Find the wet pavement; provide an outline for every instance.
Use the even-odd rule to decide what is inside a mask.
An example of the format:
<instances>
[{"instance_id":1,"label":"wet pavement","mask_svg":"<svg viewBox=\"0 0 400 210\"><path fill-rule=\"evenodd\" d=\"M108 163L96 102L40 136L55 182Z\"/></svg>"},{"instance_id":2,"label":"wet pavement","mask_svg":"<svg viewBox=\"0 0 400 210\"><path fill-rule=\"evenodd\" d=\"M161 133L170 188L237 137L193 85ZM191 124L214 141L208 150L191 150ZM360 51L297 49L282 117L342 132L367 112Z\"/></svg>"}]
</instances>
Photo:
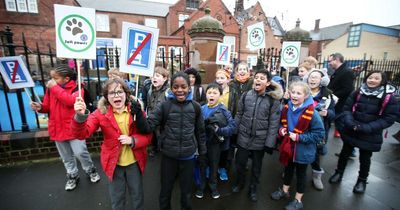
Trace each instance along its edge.
<instances>
[{"instance_id":1,"label":"wet pavement","mask_svg":"<svg viewBox=\"0 0 400 210\"><path fill-rule=\"evenodd\" d=\"M362 195L353 194L352 189L357 179L359 163L357 158L349 161L342 183L335 185L328 184L329 176L333 174L338 158L334 153L339 152L341 147L341 140L332 138L328 142L329 153L320 161L326 172L323 177L323 182L325 187L324 191L318 191L313 188L311 181L311 170L309 166L306 189L303 199L304 209L326 210L347 209L373 210L400 209L400 143L392 138L391 134L395 133L400 128L400 124L395 124L389 130L388 138L384 142L381 153L373 153L371 169L366 192ZM68 192L64 190L65 178L64 169L61 161L57 160L23 164L10 167L0 167L0 210L17 210L21 209L42 210L52 209L63 210L111 209L107 186L108 182L103 172L100 172L102 179L99 183L93 184L86 178L82 170L80 172L81 179L79 185L74 191ZM274 201L270 199L270 193L282 185L281 173L283 168L278 162L278 153L275 152L272 156L266 154L264 158L258 196L258 202L254 203L247 198L247 188L236 194L232 194L230 181L220 183L219 188L221 195L220 199L212 199L210 192L206 192L203 199L198 199L193 196L193 210L242 210L283 209L289 200ZM158 196L160 189L160 180L159 175L160 157L149 159L144 177L145 209L150 210L158 210ZM179 187L177 183L173 193L172 208L179 209ZM95 165L100 169L99 158L94 156ZM294 193L292 189L291 194L293 199ZM291 186L295 186L294 179Z\"/></svg>"}]
</instances>

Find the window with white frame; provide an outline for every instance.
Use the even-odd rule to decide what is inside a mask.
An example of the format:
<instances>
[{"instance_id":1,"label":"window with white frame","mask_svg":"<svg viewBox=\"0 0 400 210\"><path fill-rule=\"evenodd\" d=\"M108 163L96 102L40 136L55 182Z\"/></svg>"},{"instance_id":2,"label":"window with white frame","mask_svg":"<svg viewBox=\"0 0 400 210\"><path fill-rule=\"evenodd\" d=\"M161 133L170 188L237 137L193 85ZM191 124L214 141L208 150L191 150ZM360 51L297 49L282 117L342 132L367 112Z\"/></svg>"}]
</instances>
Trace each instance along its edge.
<instances>
[{"instance_id":1,"label":"window with white frame","mask_svg":"<svg viewBox=\"0 0 400 210\"><path fill-rule=\"evenodd\" d=\"M179 14L179 27L181 27L184 23L185 20L189 18L189 15Z\"/></svg>"},{"instance_id":2,"label":"window with white frame","mask_svg":"<svg viewBox=\"0 0 400 210\"><path fill-rule=\"evenodd\" d=\"M257 65L257 56L249 55L247 58L247 60L248 68L250 69L254 68L252 67Z\"/></svg>"},{"instance_id":3,"label":"window with white frame","mask_svg":"<svg viewBox=\"0 0 400 210\"><path fill-rule=\"evenodd\" d=\"M347 47L359 47L360 42L361 30L361 25L356 25L358 26L352 26L350 29L350 33L349 31L348 38Z\"/></svg>"},{"instance_id":4,"label":"window with white frame","mask_svg":"<svg viewBox=\"0 0 400 210\"><path fill-rule=\"evenodd\" d=\"M172 46L168 48L168 56L171 57L172 55L172 50L174 51L174 55L175 57L179 57L180 54L182 58L183 56L183 49L182 47L178 47Z\"/></svg>"},{"instance_id":5,"label":"window with white frame","mask_svg":"<svg viewBox=\"0 0 400 210\"><path fill-rule=\"evenodd\" d=\"M27 0L28 9L30 13L38 13L38 9L37 0Z\"/></svg>"},{"instance_id":6,"label":"window with white frame","mask_svg":"<svg viewBox=\"0 0 400 210\"><path fill-rule=\"evenodd\" d=\"M6 10L8 11L26 13L38 13L38 7L37 0L5 0Z\"/></svg>"},{"instance_id":7,"label":"window with white frame","mask_svg":"<svg viewBox=\"0 0 400 210\"><path fill-rule=\"evenodd\" d=\"M165 46L158 46L157 51L157 61L162 61L164 56L165 59L166 57L166 53Z\"/></svg>"},{"instance_id":8,"label":"window with white frame","mask_svg":"<svg viewBox=\"0 0 400 210\"><path fill-rule=\"evenodd\" d=\"M199 7L199 0L186 0L186 8L193 9L198 9Z\"/></svg>"},{"instance_id":9,"label":"window with white frame","mask_svg":"<svg viewBox=\"0 0 400 210\"><path fill-rule=\"evenodd\" d=\"M5 1L6 5L6 10L9 11L15 11L16 13L17 9L15 0L7 0Z\"/></svg>"},{"instance_id":10,"label":"window with white frame","mask_svg":"<svg viewBox=\"0 0 400 210\"><path fill-rule=\"evenodd\" d=\"M156 28L158 28L157 19L146 18L145 21L145 26Z\"/></svg>"},{"instance_id":11,"label":"window with white frame","mask_svg":"<svg viewBox=\"0 0 400 210\"><path fill-rule=\"evenodd\" d=\"M105 14L96 14L96 31L107 32L111 31L110 30L109 21L109 16Z\"/></svg>"}]
</instances>

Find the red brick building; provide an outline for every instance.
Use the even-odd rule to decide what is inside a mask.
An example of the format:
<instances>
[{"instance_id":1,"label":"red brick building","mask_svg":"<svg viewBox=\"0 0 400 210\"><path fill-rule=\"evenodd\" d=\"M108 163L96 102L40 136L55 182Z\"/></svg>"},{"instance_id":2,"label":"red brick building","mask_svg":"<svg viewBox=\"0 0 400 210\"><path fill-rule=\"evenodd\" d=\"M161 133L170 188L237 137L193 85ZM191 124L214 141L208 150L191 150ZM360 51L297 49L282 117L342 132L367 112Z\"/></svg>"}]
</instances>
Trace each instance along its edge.
<instances>
[{"instance_id":1,"label":"red brick building","mask_svg":"<svg viewBox=\"0 0 400 210\"><path fill-rule=\"evenodd\" d=\"M207 7L211 9L211 16L222 22L226 34L224 42L233 44L233 57L245 61L249 60L247 56L256 56L258 52L251 52L246 48L247 42L247 26L257 22L263 21L265 23L266 41L266 48L272 47L280 48L280 40L284 33L276 18L268 18L259 3L246 10L242 10L243 6L243 1L238 1L236 8L235 14L247 14L247 16L241 19L242 21L238 23L238 16L234 17L229 10L221 0L210 0L206 1L194 0L180 0L173 5L157 2L121 0L116 1L102 0L22 0L9 0L0 2L0 28L3 30L6 26L10 26L14 35L14 42L18 44L22 41L22 32L24 32L28 47L32 49L36 49L36 43L38 43L41 49L47 49L49 44L54 51L55 47L55 39L54 4L59 4L92 8L96 9L96 28L98 41L97 47L120 47L121 41L122 22L125 21L160 28L159 45L159 50L166 52L165 56L169 56L169 52L174 48L176 54L181 54L186 57L188 44L191 38L186 34L190 28L192 23L204 15L203 9ZM111 49L108 53L112 53Z\"/></svg>"}]
</instances>

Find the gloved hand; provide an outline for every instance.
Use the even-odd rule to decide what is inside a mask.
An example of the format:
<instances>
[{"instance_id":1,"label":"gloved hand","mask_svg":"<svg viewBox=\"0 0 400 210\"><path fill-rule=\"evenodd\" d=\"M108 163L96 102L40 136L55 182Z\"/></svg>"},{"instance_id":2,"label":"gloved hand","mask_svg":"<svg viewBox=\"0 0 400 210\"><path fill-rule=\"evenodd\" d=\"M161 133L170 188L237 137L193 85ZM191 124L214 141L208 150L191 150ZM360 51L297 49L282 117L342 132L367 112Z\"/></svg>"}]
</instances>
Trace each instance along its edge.
<instances>
[{"instance_id":1,"label":"gloved hand","mask_svg":"<svg viewBox=\"0 0 400 210\"><path fill-rule=\"evenodd\" d=\"M217 135L216 134L215 127L211 124L207 124L206 127L206 133L207 133L211 136Z\"/></svg>"},{"instance_id":2,"label":"gloved hand","mask_svg":"<svg viewBox=\"0 0 400 210\"><path fill-rule=\"evenodd\" d=\"M130 109L131 114L134 115L141 113L142 113L142 111L140 103L138 100L131 100Z\"/></svg>"},{"instance_id":3,"label":"gloved hand","mask_svg":"<svg viewBox=\"0 0 400 210\"><path fill-rule=\"evenodd\" d=\"M200 167L205 167L203 168L207 167L207 159L206 155L199 155L198 158L198 162Z\"/></svg>"},{"instance_id":4,"label":"gloved hand","mask_svg":"<svg viewBox=\"0 0 400 210\"><path fill-rule=\"evenodd\" d=\"M149 126L141 108L140 102L136 100L132 100L131 103L130 108L130 112L132 116L136 123L135 125L136 125L139 131L139 133L143 134L147 134L152 132ZM137 117L134 117L135 116Z\"/></svg>"},{"instance_id":5,"label":"gloved hand","mask_svg":"<svg viewBox=\"0 0 400 210\"><path fill-rule=\"evenodd\" d=\"M270 155L274 154L273 153L273 151L274 149L270 147L266 146L264 146L264 151Z\"/></svg>"}]
</instances>

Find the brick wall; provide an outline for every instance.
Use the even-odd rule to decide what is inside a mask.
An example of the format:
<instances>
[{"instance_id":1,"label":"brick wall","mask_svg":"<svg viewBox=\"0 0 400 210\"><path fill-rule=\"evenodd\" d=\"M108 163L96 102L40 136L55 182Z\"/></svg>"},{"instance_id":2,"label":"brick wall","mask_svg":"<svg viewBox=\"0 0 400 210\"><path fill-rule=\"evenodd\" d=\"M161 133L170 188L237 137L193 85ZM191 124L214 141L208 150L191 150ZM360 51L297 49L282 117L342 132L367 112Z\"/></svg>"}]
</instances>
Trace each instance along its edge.
<instances>
[{"instance_id":1,"label":"brick wall","mask_svg":"<svg viewBox=\"0 0 400 210\"><path fill-rule=\"evenodd\" d=\"M18 133L8 134L0 133L0 165L16 163L16 162L37 160L46 159L54 157L59 157L59 155L54 141L50 141L48 135L47 131L40 131L36 132ZM86 140L87 146L90 153L99 153L101 144L103 140L103 135L99 132L93 134L90 138Z\"/></svg>"}]
</instances>

